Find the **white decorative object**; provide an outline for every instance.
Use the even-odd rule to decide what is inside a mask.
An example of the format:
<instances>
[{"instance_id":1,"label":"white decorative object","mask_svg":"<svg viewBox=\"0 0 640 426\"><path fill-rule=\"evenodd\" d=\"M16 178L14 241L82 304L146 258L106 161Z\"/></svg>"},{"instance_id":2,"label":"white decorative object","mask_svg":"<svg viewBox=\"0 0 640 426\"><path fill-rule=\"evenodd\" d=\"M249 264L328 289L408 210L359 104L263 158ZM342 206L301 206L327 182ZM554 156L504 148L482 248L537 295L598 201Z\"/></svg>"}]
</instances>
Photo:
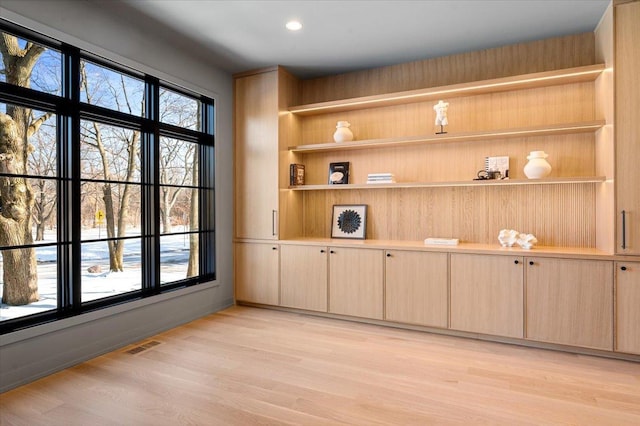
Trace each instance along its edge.
<instances>
[{"instance_id":1,"label":"white decorative object","mask_svg":"<svg viewBox=\"0 0 640 426\"><path fill-rule=\"evenodd\" d=\"M524 170L525 175L530 179L538 179L543 178L549 175L551 171L551 166L546 159L549 156L543 151L531 151L528 157L526 158L530 161L525 165Z\"/></svg>"},{"instance_id":2,"label":"white decorative object","mask_svg":"<svg viewBox=\"0 0 640 426\"><path fill-rule=\"evenodd\" d=\"M347 121L338 121L336 126L336 130L333 136L335 142L347 142L353 140L353 133L349 128L351 124Z\"/></svg>"},{"instance_id":3,"label":"white decorative object","mask_svg":"<svg viewBox=\"0 0 640 426\"><path fill-rule=\"evenodd\" d=\"M439 100L437 104L433 106L434 111L436 112L435 125L440 127L440 132L436 132L436 134L441 134L446 133L444 130L444 126L448 125L447 110L450 103Z\"/></svg>"},{"instance_id":4,"label":"white decorative object","mask_svg":"<svg viewBox=\"0 0 640 426\"><path fill-rule=\"evenodd\" d=\"M518 245L524 249L531 249L537 242L537 240L535 236L531 234L519 234L517 241Z\"/></svg>"},{"instance_id":5,"label":"white decorative object","mask_svg":"<svg viewBox=\"0 0 640 426\"><path fill-rule=\"evenodd\" d=\"M510 229L502 229L499 233L498 239L502 247L511 247L517 242L519 235L520 235L518 231Z\"/></svg>"}]
</instances>

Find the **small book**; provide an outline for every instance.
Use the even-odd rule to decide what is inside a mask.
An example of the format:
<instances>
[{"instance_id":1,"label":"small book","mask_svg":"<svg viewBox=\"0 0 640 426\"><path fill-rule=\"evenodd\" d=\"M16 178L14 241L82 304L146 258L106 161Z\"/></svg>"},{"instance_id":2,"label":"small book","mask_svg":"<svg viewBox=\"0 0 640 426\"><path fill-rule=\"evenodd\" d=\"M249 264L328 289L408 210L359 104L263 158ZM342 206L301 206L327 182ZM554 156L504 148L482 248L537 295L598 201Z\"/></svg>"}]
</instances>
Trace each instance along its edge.
<instances>
[{"instance_id":1,"label":"small book","mask_svg":"<svg viewBox=\"0 0 640 426\"><path fill-rule=\"evenodd\" d=\"M336 162L334 163L330 163L329 168L329 175L328 184L349 184L349 162Z\"/></svg>"},{"instance_id":2,"label":"small book","mask_svg":"<svg viewBox=\"0 0 640 426\"><path fill-rule=\"evenodd\" d=\"M305 166L302 164L290 164L290 186L297 186L305 184Z\"/></svg>"}]
</instances>

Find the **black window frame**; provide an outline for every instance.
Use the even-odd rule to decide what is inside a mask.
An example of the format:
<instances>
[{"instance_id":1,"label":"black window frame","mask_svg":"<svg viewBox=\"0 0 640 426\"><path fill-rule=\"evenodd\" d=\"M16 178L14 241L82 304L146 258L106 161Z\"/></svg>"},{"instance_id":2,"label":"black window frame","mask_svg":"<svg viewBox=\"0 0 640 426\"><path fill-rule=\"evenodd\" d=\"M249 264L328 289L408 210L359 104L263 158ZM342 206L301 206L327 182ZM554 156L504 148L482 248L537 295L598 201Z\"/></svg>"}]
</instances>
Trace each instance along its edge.
<instances>
[{"instance_id":1,"label":"black window frame","mask_svg":"<svg viewBox=\"0 0 640 426\"><path fill-rule=\"evenodd\" d=\"M14 247L34 247L57 246L57 309L0 321L0 335L41 324L132 301L216 280L215 209L215 104L213 99L145 73L140 72L4 20L0 19L0 30L59 51L62 56L62 91L60 96L0 82L0 102L55 113L57 122L57 176L53 178L58 186L57 221L57 242ZM80 217L81 207L79 196L81 189L80 164L80 120L92 120L105 124L139 130L141 138L141 204L142 212L140 236L142 262L142 286L141 290L85 302L81 302L81 246L82 242ZM199 235L199 275L173 282L160 284L160 243L159 164L159 140L164 136L194 142L199 150L198 181L191 184L198 189L198 230L184 232ZM144 81L145 114L142 118L80 101L80 63L82 59ZM161 86L200 102L200 131L192 130L159 121L159 95Z\"/></svg>"}]
</instances>

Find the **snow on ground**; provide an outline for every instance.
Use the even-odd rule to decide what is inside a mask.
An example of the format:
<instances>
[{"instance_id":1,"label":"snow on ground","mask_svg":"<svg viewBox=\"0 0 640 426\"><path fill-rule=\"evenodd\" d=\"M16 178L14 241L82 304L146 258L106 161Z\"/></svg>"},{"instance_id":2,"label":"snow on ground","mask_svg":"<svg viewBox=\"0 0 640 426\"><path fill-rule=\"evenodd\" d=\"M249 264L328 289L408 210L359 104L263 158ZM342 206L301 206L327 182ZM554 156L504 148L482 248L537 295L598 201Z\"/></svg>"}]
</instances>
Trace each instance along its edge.
<instances>
[{"instance_id":1,"label":"snow on ground","mask_svg":"<svg viewBox=\"0 0 640 426\"><path fill-rule=\"evenodd\" d=\"M124 272L109 272L109 256L106 242L99 242L82 244L81 278L82 288L82 301L85 302L141 289L141 276L140 239L126 240L124 254ZM11 306L0 303L0 321L29 315L57 308L57 258L55 246L35 248L38 265L38 281L40 301L23 306ZM189 253L189 235L167 235L161 237L161 281L165 283L185 279ZM99 238L99 232L104 238L104 230L92 229L82 231L83 239ZM55 229L46 234L43 243L55 242ZM0 255L0 298L3 290L2 273L2 259ZM93 273L87 272L90 266L99 266L102 271ZM129 234L140 235L139 230L132 230ZM183 229L173 229L178 232Z\"/></svg>"}]
</instances>

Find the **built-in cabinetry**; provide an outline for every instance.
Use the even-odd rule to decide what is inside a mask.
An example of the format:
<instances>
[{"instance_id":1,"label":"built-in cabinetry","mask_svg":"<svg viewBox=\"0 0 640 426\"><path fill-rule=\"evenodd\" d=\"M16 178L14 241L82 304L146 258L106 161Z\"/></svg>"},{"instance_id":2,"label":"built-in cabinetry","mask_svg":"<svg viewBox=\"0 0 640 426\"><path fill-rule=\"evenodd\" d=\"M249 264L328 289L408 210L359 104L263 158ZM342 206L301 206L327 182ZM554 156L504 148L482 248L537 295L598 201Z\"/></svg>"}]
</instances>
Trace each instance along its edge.
<instances>
[{"instance_id":1,"label":"built-in cabinetry","mask_svg":"<svg viewBox=\"0 0 640 426\"><path fill-rule=\"evenodd\" d=\"M526 339L606 350L612 350L613 338L613 263L609 261L600 261L569 259L557 259L533 257L527 257L525 261L526 273Z\"/></svg>"},{"instance_id":2,"label":"built-in cabinetry","mask_svg":"<svg viewBox=\"0 0 640 426\"><path fill-rule=\"evenodd\" d=\"M640 169L638 162L640 155L640 121L637 116L640 109L640 79L638 75L640 68L640 1L618 4L615 8L615 110L616 181L617 229L617 251L622 254L640 255L640 192L637 187L640 180Z\"/></svg>"},{"instance_id":3,"label":"built-in cabinetry","mask_svg":"<svg viewBox=\"0 0 640 426\"><path fill-rule=\"evenodd\" d=\"M385 319L389 321L435 327L446 328L448 324L448 253L438 253L418 251L386 250L385 257Z\"/></svg>"},{"instance_id":4,"label":"built-in cabinetry","mask_svg":"<svg viewBox=\"0 0 640 426\"><path fill-rule=\"evenodd\" d=\"M594 64L594 39L584 35L420 63L425 69L411 65L301 83L280 67L235 76L235 121L236 295L237 301L439 329L467 335L497 336L523 342L538 342L631 354L639 354L637 270L638 256L629 256L625 267L621 254L640 254L640 196L637 190L640 174L634 160L639 156L638 125L633 115L640 107L638 84L638 2L618 5L600 32L610 39L599 48L611 53L616 30L616 101L614 109L609 54L602 64ZM368 204L366 241L330 240L332 206L336 204ZM503 227L535 234L539 245L530 251L500 247L496 237ZM510 156L509 180L474 181L487 156ZM530 150L547 151L553 170L547 179L527 179L523 172ZM349 185L327 185L328 163L351 162ZM447 134L434 125L433 105L440 99L449 102ZM356 140L336 144L332 139L337 121L349 121ZM289 187L289 164L304 163L306 185ZM461 240L459 247L425 247L422 242L425 237L449 237ZM367 173L393 172L397 183L367 185ZM615 146L609 135L615 108ZM436 82L404 88L405 81ZM612 103L609 109L599 107L599 102Z\"/></svg>"},{"instance_id":5,"label":"built-in cabinetry","mask_svg":"<svg viewBox=\"0 0 640 426\"><path fill-rule=\"evenodd\" d=\"M279 305L279 245L274 242L244 242L234 244L235 288L236 299L240 301L271 305Z\"/></svg>"},{"instance_id":6,"label":"built-in cabinetry","mask_svg":"<svg viewBox=\"0 0 640 426\"><path fill-rule=\"evenodd\" d=\"M451 291L451 329L510 337L523 338L523 258L519 256L508 256L461 254L453 253L451 257L450 281Z\"/></svg>"},{"instance_id":7,"label":"built-in cabinetry","mask_svg":"<svg viewBox=\"0 0 640 426\"><path fill-rule=\"evenodd\" d=\"M616 322L617 326L616 331L616 342L615 349L620 352L636 354L640 354L640 262L616 262Z\"/></svg>"},{"instance_id":8,"label":"built-in cabinetry","mask_svg":"<svg viewBox=\"0 0 640 426\"><path fill-rule=\"evenodd\" d=\"M383 251L378 249L369 249L338 247L329 247L329 312L333 313L372 319L383 319Z\"/></svg>"}]
</instances>

